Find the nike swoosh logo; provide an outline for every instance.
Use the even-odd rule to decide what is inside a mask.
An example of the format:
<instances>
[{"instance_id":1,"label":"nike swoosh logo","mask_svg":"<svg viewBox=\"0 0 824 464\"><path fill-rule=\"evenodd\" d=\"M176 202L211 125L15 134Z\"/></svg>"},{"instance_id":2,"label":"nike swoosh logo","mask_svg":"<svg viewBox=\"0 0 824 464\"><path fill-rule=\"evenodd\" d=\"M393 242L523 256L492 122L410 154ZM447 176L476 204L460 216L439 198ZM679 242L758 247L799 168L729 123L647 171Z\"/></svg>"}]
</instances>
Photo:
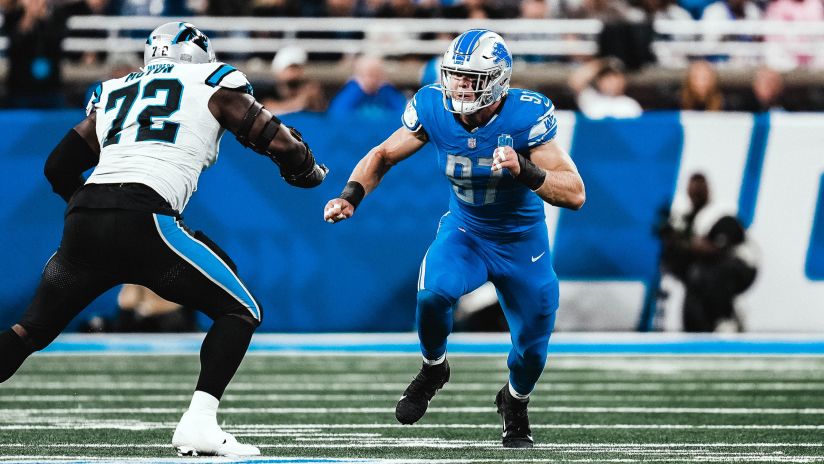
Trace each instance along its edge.
<instances>
[{"instance_id":1,"label":"nike swoosh logo","mask_svg":"<svg viewBox=\"0 0 824 464\"><path fill-rule=\"evenodd\" d=\"M540 259L546 252L544 252L542 253L536 257L531 257L531 259L533 263Z\"/></svg>"}]
</instances>

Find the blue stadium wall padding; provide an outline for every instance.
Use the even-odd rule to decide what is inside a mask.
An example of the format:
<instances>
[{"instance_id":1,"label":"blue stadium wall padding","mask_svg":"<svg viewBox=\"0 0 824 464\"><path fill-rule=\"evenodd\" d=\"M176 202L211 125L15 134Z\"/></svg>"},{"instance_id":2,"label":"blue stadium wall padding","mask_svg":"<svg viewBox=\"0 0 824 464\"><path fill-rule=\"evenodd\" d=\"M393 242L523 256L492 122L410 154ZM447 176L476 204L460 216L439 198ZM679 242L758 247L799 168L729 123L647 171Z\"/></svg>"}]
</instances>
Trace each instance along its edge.
<instances>
[{"instance_id":1,"label":"blue stadium wall padding","mask_svg":"<svg viewBox=\"0 0 824 464\"><path fill-rule=\"evenodd\" d=\"M377 191L362 204L353 220L331 226L321 219L325 202L339 194L355 164L366 152L400 126L400 118L392 116L370 119L331 120L322 115L300 114L284 117L285 122L299 127L319 159L332 169L324 185L311 190L290 187L279 178L277 167L267 159L241 147L230 135L224 137L218 163L202 175L199 187L183 214L189 228L202 230L232 256L242 277L264 307L263 331L379 331L408 330L413 326L418 265L436 230L437 221L448 205L448 184L438 175L434 152L428 147L392 170ZM0 111L0 164L5 180L0 186L3 231L0 257L5 266L0 287L0 327L13 323L30 301L45 262L56 249L62 232L63 201L51 191L43 175L43 163L54 145L84 115L80 112ZM113 315L117 296L114 290L98 300L73 323L72 327L96 314Z\"/></svg>"},{"instance_id":2,"label":"blue stadium wall padding","mask_svg":"<svg viewBox=\"0 0 824 464\"><path fill-rule=\"evenodd\" d=\"M579 116L576 121L571 151L586 186L587 200L584 213L561 210L554 247L556 272L562 277L583 280L613 279L648 279L654 275L658 256L658 242L653 239L653 228L658 210L668 208L674 194L684 137L678 113L647 113L642 118L627 120L611 119L595 121Z\"/></svg>"},{"instance_id":3,"label":"blue stadium wall padding","mask_svg":"<svg viewBox=\"0 0 824 464\"><path fill-rule=\"evenodd\" d=\"M391 170L377 190L364 201L353 219L333 226L322 221L322 210L327 200L338 195L356 163L364 154L401 125L398 115L375 118L351 117L346 120L328 118L325 114L287 115L284 120L300 129L320 161L331 167L329 178L320 188L306 190L290 187L279 178L276 166L267 159L241 147L230 134L224 137L218 163L202 175L198 190L184 212L184 220L191 229L202 230L228 253L239 266L239 273L262 304L264 313L262 330L284 332L405 331L413 329L418 265L435 233L438 220L447 207L449 187L437 167L434 151L428 147ZM657 208L668 205L675 187L684 137L678 113L650 113L637 120L590 121L578 116L571 149L587 185L588 199L585 210L579 213L561 212L553 257L561 279L610 280L649 280L655 277L657 242L652 233ZM3 277L0 281L0 328L13 323L30 301L44 264L57 247L62 229L63 201L52 192L41 171L46 157L65 132L83 117L82 112L0 111L0 163L5 182L0 183ZM102 296L74 321L71 329L96 314L112 317L115 307L116 289Z\"/></svg>"}]
</instances>

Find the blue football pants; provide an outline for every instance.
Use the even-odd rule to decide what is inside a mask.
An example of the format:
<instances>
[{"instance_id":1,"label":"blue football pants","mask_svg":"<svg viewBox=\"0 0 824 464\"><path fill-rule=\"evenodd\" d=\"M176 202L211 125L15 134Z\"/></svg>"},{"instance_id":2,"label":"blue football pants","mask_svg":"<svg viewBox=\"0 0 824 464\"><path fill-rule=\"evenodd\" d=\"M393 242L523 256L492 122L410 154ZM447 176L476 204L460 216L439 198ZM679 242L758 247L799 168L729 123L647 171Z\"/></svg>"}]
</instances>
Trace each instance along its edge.
<instances>
[{"instance_id":1,"label":"blue football pants","mask_svg":"<svg viewBox=\"0 0 824 464\"><path fill-rule=\"evenodd\" d=\"M474 234L448 213L442 220L436 237L423 259L420 270L418 286L416 319L422 354L426 359L437 359L446 352L447 337L452 331L453 307L459 298L490 280L494 285L510 329L512 348L509 354L510 383L517 393L527 394L532 391L542 372L546 362L548 341L554 326L559 297L558 279L552 267L546 225L541 223L515 238L487 238Z\"/></svg>"}]
</instances>

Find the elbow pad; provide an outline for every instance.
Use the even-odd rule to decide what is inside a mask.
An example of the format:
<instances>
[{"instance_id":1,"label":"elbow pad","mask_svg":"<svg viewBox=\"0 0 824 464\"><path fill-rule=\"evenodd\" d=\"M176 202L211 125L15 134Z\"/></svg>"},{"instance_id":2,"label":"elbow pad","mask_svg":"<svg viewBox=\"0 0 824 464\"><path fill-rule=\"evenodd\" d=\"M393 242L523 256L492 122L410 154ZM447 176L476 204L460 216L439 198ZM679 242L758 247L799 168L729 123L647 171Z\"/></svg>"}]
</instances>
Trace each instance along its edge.
<instances>
[{"instance_id":1,"label":"elbow pad","mask_svg":"<svg viewBox=\"0 0 824 464\"><path fill-rule=\"evenodd\" d=\"M278 160L276 155L269 155L272 159L280 168L280 173L283 179L290 185L302 188L312 188L321 184L330 170L324 165L318 165L311 150L300 134L296 129L289 127L292 136L303 145L305 152L303 161L296 166L288 166Z\"/></svg>"},{"instance_id":2,"label":"elbow pad","mask_svg":"<svg viewBox=\"0 0 824 464\"><path fill-rule=\"evenodd\" d=\"M304 155L297 154L298 162L291 160L284 156L269 151L269 147L279 131L282 123L280 119L273 115L265 124L256 137L252 141L251 133L254 123L258 118L263 110L263 106L254 101L249 107L236 134L237 140L245 147L250 148L254 151L269 158L279 166L281 177L291 185L304 188L311 188L321 184L329 170L324 165L317 165L310 149L298 131L293 128L289 127L292 136L303 145Z\"/></svg>"},{"instance_id":3,"label":"elbow pad","mask_svg":"<svg viewBox=\"0 0 824 464\"><path fill-rule=\"evenodd\" d=\"M266 123L254 140L250 138L251 131L255 121L263 110L263 106L256 102L253 102L248 109L236 134L236 138L240 144L260 154L267 156L271 156L268 150L269 145L278 133L281 124L281 120L273 115Z\"/></svg>"}]
</instances>

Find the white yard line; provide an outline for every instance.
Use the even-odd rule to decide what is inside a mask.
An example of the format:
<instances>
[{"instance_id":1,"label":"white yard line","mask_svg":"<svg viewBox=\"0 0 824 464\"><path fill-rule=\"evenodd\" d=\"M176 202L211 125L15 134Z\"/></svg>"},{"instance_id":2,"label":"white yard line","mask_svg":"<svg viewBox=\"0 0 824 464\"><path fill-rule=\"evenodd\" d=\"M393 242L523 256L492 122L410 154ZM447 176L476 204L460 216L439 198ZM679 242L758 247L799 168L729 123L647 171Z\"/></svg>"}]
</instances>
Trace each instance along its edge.
<instances>
[{"instance_id":1,"label":"white yard line","mask_svg":"<svg viewBox=\"0 0 824 464\"><path fill-rule=\"evenodd\" d=\"M824 430L824 425L741 424L692 425L688 424L589 424L574 423L570 424L532 424L531 429L572 430L579 429L602 430L618 429L635 430ZM270 436L274 434L304 434L312 432L312 436L318 436L322 430L349 429L374 430L398 428L408 429L408 425L388 424L308 424L225 425L224 429L233 433L237 436ZM0 430L63 430L74 427L90 430L157 430L162 429L173 430L177 422L150 422L120 421L119 423L90 421L86 420L65 421L57 417L48 424L26 424L25 418L14 424L0 424ZM415 429L501 429L499 424L416 424ZM337 433L333 436L345 436L376 435L376 434Z\"/></svg>"},{"instance_id":2,"label":"white yard line","mask_svg":"<svg viewBox=\"0 0 824 464\"><path fill-rule=\"evenodd\" d=\"M824 415L824 408L698 408L676 407L575 407L554 406L550 407L531 407L530 412L564 413L663 414L740 414L744 415L757 414L782 415ZM235 407L219 409L222 414L375 414L394 413L394 408L380 407L369 407L351 408L347 407L291 408L271 408ZM77 408L48 408L36 409L0 408L0 412L7 414L73 414L180 414L181 408ZM490 407L430 407L428 413L438 413L487 414L494 408Z\"/></svg>"},{"instance_id":3,"label":"white yard line","mask_svg":"<svg viewBox=\"0 0 824 464\"><path fill-rule=\"evenodd\" d=\"M533 398L533 405L537 400L551 403L560 402L588 402L607 401L613 403L620 401L655 402L745 402L750 403L754 400L749 396L735 395L704 395L618 394L602 395L598 394L562 395L550 394ZM103 403L130 402L159 403L188 402L191 398L191 394L157 395L134 395L44 394L40 395L30 394L28 395L0 396L0 403L72 402L98 402ZM230 402L253 401L257 402L270 401L289 401L306 402L329 401L353 401L360 402L364 400L363 394L293 394L238 393L224 395L222 400ZM485 393L471 394L455 394L447 393L449 401L478 401L487 402L491 396ZM799 397L787 395L761 395L758 399L762 401L796 401ZM397 400L398 395L394 393L376 394L372 393L369 399Z\"/></svg>"},{"instance_id":4,"label":"white yard line","mask_svg":"<svg viewBox=\"0 0 824 464\"><path fill-rule=\"evenodd\" d=\"M704 371L690 371L658 372L642 369L635 372L622 372L618 373L606 371L574 372L548 370L542 378L541 383L559 383L566 382L581 383L604 382L608 381L625 383L668 382L682 381L686 378L693 382L702 381L716 383L743 380L750 382L775 382L775 375L765 375L763 370L755 371L739 371L735 373ZM387 372L376 365L378 372L340 373L321 372L311 373L261 373L257 372L244 374L263 382L316 383L333 378L339 383L350 382L373 383L379 382L390 383L405 381L416 372ZM185 381L197 376L196 372L179 373L161 372L137 372L118 369L113 369L108 372L78 374L70 371L60 372L52 371L20 373L28 381L52 380L58 374L66 377L69 382L81 378L87 383L131 379L153 382L157 379L169 382L175 380ZM490 383L490 381L505 381L509 375L506 368L483 371L474 369L467 369L454 373L455 379L461 383ZM807 369L798 371L786 372L782 371L781 380L785 382L806 381L815 381L824 382L824 372L816 369Z\"/></svg>"},{"instance_id":5,"label":"white yard line","mask_svg":"<svg viewBox=\"0 0 824 464\"><path fill-rule=\"evenodd\" d=\"M743 424L692 425L688 424L574 424L532 424L531 429L570 430L580 429L597 430L624 429L629 430L805 430L824 430L824 425ZM408 429L408 425L388 424L307 424L225 425L224 429L238 436L249 436L296 435L310 433L314 436L318 436L322 430L348 429L367 430L376 430L398 428ZM173 430L177 422L150 422L122 421L118 423L90 421L86 420L65 421L57 417L48 424L27 424L25 419L17 420L15 424L0 424L0 430L63 430L74 427L91 430L157 430L162 429ZM501 429L499 424L416 424L415 429ZM361 436L354 433L337 433L333 436Z\"/></svg>"},{"instance_id":6,"label":"white yard line","mask_svg":"<svg viewBox=\"0 0 824 464\"><path fill-rule=\"evenodd\" d=\"M719 442L707 443L619 443L603 442L599 443L585 442L567 443L536 444L536 448L556 450L604 449L609 450L629 450L642 449L647 450L666 449L683 450L709 448L730 448L734 449L747 448L785 448L789 447L808 448L824 448L824 442L801 442L797 443L775 442L758 442L744 443L740 442L728 443ZM50 448L116 449L135 448L145 449L162 448L171 448L171 443L61 443L57 444L38 444L37 447ZM431 443L436 440L447 443L464 444L474 447L493 446L500 446L500 441L429 439L406 439L394 437L390 440L399 440L404 444ZM3 447L16 448L24 448L31 447L31 443L5 443ZM276 448L285 446L294 447L298 445L268 444L255 445L261 448ZM302 443L301 447L308 446Z\"/></svg>"},{"instance_id":7,"label":"white yard line","mask_svg":"<svg viewBox=\"0 0 824 464\"><path fill-rule=\"evenodd\" d=\"M824 392L824 382L690 382L640 380L636 382L580 383L544 381L536 386L536 393L547 394L562 391L622 391L631 392L648 391L652 392L669 391L813 391ZM128 390L165 391L192 391L191 383L140 383L114 380L110 382L89 382L68 380L64 382L44 382L30 381L24 377L3 384L3 393L21 389L48 390L92 390L99 392ZM334 391L382 391L401 392L407 387L407 383L364 383L343 382L315 383L282 383L234 382L229 385L229 391L252 391L264 393L275 391L323 392ZM470 392L487 391L497 391L500 387L499 382L477 383L459 383L448 383L444 391L466 391Z\"/></svg>"},{"instance_id":8,"label":"white yard line","mask_svg":"<svg viewBox=\"0 0 824 464\"><path fill-rule=\"evenodd\" d=\"M282 463L318 464L341 463L387 464L465 464L488 463L636 463L638 459L626 458L531 458L487 459L480 458L470 459L348 459L344 458L266 457L237 459L200 457L191 459L181 458L134 458L126 457L120 458L53 456L44 455L38 456L21 456L0 456L0 461L10 464L23 463L33 463L72 464L90 462L101 464L116 463L190 463L206 464L229 463L269 464ZM824 456L797 457L793 456L761 456L743 455L739 456L719 455L702 455L693 458L673 457L662 459L644 459L645 462L679 463L702 462L739 462L743 463L754 462L807 463L819 462Z\"/></svg>"}]
</instances>

